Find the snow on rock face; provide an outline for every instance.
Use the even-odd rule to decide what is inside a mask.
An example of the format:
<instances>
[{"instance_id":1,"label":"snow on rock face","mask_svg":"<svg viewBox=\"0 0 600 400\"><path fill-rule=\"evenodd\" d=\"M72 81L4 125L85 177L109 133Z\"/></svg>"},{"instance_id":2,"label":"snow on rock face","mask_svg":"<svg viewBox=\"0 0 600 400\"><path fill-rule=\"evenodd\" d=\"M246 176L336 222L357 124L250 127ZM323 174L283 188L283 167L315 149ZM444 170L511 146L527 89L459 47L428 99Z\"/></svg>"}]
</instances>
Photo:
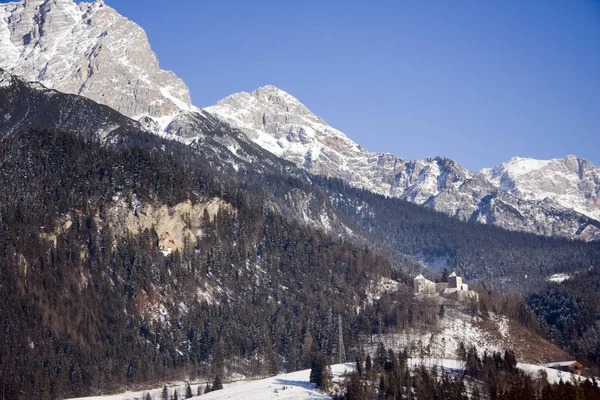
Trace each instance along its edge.
<instances>
[{"instance_id":1,"label":"snow on rock face","mask_svg":"<svg viewBox=\"0 0 600 400\"><path fill-rule=\"evenodd\" d=\"M575 206L582 201L599 206L597 174L592 171L583 185L588 192L570 191L571 202L560 202L560 197L550 196L551 200L544 200L544 196L533 196L521 191L511 190L511 185L492 178L499 172L490 169L474 174L453 160L441 157L410 161L390 154L369 152L351 140L343 133L331 127L293 96L274 86L264 86L251 93L243 92L231 95L205 110L243 132L258 145L278 156L312 173L342 179L353 186L388 196L399 198L428 207L463 220L492 224L511 230L518 230L549 236L559 236L589 240L600 239L600 222L591 222L578 213L594 218L595 214L585 213L583 208ZM554 163L550 160L525 163L516 168L524 176ZM548 183L544 189L550 191L562 187L557 183ZM553 175L553 182L559 182L561 178ZM573 173L566 181L573 184Z\"/></svg>"},{"instance_id":2,"label":"snow on rock face","mask_svg":"<svg viewBox=\"0 0 600 400\"><path fill-rule=\"evenodd\" d=\"M182 109L190 109L191 102L187 86L170 71L161 70L143 29L133 22L122 16L99 0L91 3L84 2L77 4L71 0L23 0L0 5L0 67L29 81L38 81L50 88L64 92L82 95L113 108L125 115L136 119L145 115L158 118L178 113Z\"/></svg>"},{"instance_id":3,"label":"snow on rock face","mask_svg":"<svg viewBox=\"0 0 600 400\"><path fill-rule=\"evenodd\" d=\"M563 206L600 221L600 168L588 161L574 156L568 156L560 159L543 160L515 157L490 170L483 171L484 175L495 185L520 199L540 201L549 199Z\"/></svg>"},{"instance_id":4,"label":"snow on rock face","mask_svg":"<svg viewBox=\"0 0 600 400\"><path fill-rule=\"evenodd\" d=\"M234 94L205 109L245 133L251 140L272 153L296 164L312 173L343 179L354 186L385 195L404 198L419 204L423 204L452 183L461 181L472 175L466 169L449 159L440 158L412 161L408 161L388 153L377 153L369 152L351 140L342 132L329 126L325 121L315 115L304 105L294 97L282 90L273 86L264 86L251 93L244 92Z\"/></svg>"}]
</instances>

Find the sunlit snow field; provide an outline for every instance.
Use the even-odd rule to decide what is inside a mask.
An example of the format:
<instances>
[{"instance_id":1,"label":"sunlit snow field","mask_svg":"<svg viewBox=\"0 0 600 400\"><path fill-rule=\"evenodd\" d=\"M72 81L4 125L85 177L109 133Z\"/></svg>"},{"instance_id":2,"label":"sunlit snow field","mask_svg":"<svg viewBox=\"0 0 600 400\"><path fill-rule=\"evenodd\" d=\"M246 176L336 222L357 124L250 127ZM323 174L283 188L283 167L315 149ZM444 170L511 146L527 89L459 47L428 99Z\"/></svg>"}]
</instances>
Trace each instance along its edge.
<instances>
[{"instance_id":1,"label":"sunlit snow field","mask_svg":"<svg viewBox=\"0 0 600 400\"><path fill-rule=\"evenodd\" d=\"M211 400L240 400L263 399L267 400L276 399L297 399L301 400L332 399L315 388L314 384L309 382L310 369L306 369L259 380L242 381L224 385L224 389L192 398ZM561 378L563 381L580 380L586 379L580 376L536 365L519 363L518 367L535 377L541 369L546 372L549 383L558 383ZM159 400L162 392L162 387L150 391L130 392L114 395L79 398L76 400L144 400L148 392L153 400ZM410 359L408 364L413 367L418 366L422 361L426 366L442 365L445 370L456 371L462 368L462 362L451 359L426 359L422 360ZM355 364L351 363L331 365L334 381L342 379L342 375L355 370ZM176 388L180 399L184 398L185 384L181 383L169 387L169 399L171 396ZM198 385L192 385L194 395ZM203 389L205 385L201 385Z\"/></svg>"}]
</instances>

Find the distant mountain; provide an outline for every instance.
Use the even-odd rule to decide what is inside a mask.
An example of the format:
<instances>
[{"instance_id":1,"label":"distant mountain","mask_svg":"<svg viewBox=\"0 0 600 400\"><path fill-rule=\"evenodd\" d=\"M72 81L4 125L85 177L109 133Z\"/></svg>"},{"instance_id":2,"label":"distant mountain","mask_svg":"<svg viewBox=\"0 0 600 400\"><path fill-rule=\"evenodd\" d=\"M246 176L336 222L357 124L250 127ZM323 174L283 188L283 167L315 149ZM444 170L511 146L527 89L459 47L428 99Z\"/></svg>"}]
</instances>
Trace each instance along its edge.
<instances>
[{"instance_id":1,"label":"distant mountain","mask_svg":"<svg viewBox=\"0 0 600 400\"><path fill-rule=\"evenodd\" d=\"M90 3L82 2L77 4L71 0L27 0L0 5L0 67L29 81L39 81L47 87L69 93L82 95L113 108L125 115L135 119L145 116L153 117L162 128L180 111L192 109L188 87L170 71L161 70L143 29L99 0Z\"/></svg>"},{"instance_id":2,"label":"distant mountain","mask_svg":"<svg viewBox=\"0 0 600 400\"><path fill-rule=\"evenodd\" d=\"M374 153L353 142L342 132L331 127L293 96L274 86L264 86L251 93L243 92L232 95L205 109L243 132L258 145L312 173L341 179L353 186L387 196L395 197L428 207L463 220L491 224L510 230L517 230L544 235L593 240L600 238L600 214L585 212L587 208L576 205L597 202L599 186L597 168L585 160L580 160L586 174L579 182L575 173L568 175L575 187L579 184L583 189L569 191L569 201L557 201L563 197L536 196L515 190L485 174L471 172L452 159L440 157L417 160L406 160L388 153ZM547 190L560 189L554 182L562 178L558 176L549 178L555 180L544 186ZM543 185L542 180L537 180L537 185Z\"/></svg>"},{"instance_id":3,"label":"distant mountain","mask_svg":"<svg viewBox=\"0 0 600 400\"><path fill-rule=\"evenodd\" d=\"M524 200L542 201L547 199L551 200L564 207L574 210L591 218L600 220L600 168L589 161L575 156L568 156L560 159L543 160L515 157L491 169L485 169L481 171L488 180L504 191Z\"/></svg>"}]
</instances>

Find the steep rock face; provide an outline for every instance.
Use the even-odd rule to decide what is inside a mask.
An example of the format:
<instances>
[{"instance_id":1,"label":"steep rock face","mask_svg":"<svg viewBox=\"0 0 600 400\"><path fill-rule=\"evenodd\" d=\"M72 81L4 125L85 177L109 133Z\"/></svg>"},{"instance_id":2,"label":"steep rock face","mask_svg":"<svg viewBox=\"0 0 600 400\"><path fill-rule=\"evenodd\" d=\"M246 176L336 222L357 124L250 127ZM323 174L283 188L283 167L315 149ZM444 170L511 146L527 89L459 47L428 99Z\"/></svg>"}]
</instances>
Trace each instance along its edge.
<instances>
[{"instance_id":1,"label":"steep rock face","mask_svg":"<svg viewBox=\"0 0 600 400\"><path fill-rule=\"evenodd\" d=\"M205 109L243 132L254 142L276 155L294 163L312 173L342 179L353 186L391 197L399 198L434 209L463 220L497 225L506 229L589 240L600 238L600 215L588 210L598 205L598 169L585 160L572 160L562 163L546 162L551 167L519 176L511 170L506 171L500 167L474 174L453 160L441 157L410 161L390 154L369 152L351 140L343 133L331 127L323 120L310 112L308 108L290 94L273 86L264 86L251 93L245 92L234 94Z\"/></svg>"},{"instance_id":2,"label":"steep rock face","mask_svg":"<svg viewBox=\"0 0 600 400\"><path fill-rule=\"evenodd\" d=\"M38 81L46 86L63 92L82 95L113 108L125 115L135 119L150 115L162 126L167 125L164 120L192 106L186 84L169 71L161 70L143 29L104 4L102 0L77 4L70 0L25 0L0 5L0 67L29 81Z\"/></svg>"},{"instance_id":3,"label":"steep rock face","mask_svg":"<svg viewBox=\"0 0 600 400\"><path fill-rule=\"evenodd\" d=\"M543 160L515 157L493 168L482 171L488 180L501 189L521 199L541 201L548 199L566 208L571 209L595 219L600 220L600 168L594 165L590 161L573 156L569 156L559 159Z\"/></svg>"}]
</instances>

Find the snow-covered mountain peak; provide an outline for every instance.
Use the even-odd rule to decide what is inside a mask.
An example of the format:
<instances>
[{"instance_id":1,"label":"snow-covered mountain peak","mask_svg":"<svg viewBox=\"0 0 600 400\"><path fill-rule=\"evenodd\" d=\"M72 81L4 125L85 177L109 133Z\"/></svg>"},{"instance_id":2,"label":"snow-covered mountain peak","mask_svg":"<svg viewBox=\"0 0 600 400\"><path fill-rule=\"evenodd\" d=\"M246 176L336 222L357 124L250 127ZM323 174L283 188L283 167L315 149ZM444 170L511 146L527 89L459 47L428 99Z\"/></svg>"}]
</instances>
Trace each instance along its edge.
<instances>
[{"instance_id":1,"label":"snow-covered mountain peak","mask_svg":"<svg viewBox=\"0 0 600 400\"><path fill-rule=\"evenodd\" d=\"M538 201L549 199L554 201L564 207L569 208L600 221L600 168L589 161L572 155L548 160L538 160L530 158L514 157L492 169L487 169L481 171L491 183L519 198Z\"/></svg>"},{"instance_id":2,"label":"snow-covered mountain peak","mask_svg":"<svg viewBox=\"0 0 600 400\"><path fill-rule=\"evenodd\" d=\"M294 120L298 123L310 123L326 125L325 121L314 114L303 104L296 98L285 91L275 86L267 85L258 88L251 93L243 92L233 94L219 101L215 106L207 108L208 112L212 110L224 114L228 114L232 118L242 110L251 110L252 118L256 119L257 125L268 123L267 119L271 119L276 123L280 123L284 121Z\"/></svg>"},{"instance_id":3,"label":"snow-covered mountain peak","mask_svg":"<svg viewBox=\"0 0 600 400\"><path fill-rule=\"evenodd\" d=\"M192 104L186 84L169 71L161 70L143 29L133 22L122 16L101 1L76 3L71 0L23 0L0 5L0 67L29 81L38 81L48 87L65 92L83 95L103 104L108 105L126 115L137 119L143 116L151 116L158 119L177 114L182 110L190 110Z\"/></svg>"}]
</instances>

